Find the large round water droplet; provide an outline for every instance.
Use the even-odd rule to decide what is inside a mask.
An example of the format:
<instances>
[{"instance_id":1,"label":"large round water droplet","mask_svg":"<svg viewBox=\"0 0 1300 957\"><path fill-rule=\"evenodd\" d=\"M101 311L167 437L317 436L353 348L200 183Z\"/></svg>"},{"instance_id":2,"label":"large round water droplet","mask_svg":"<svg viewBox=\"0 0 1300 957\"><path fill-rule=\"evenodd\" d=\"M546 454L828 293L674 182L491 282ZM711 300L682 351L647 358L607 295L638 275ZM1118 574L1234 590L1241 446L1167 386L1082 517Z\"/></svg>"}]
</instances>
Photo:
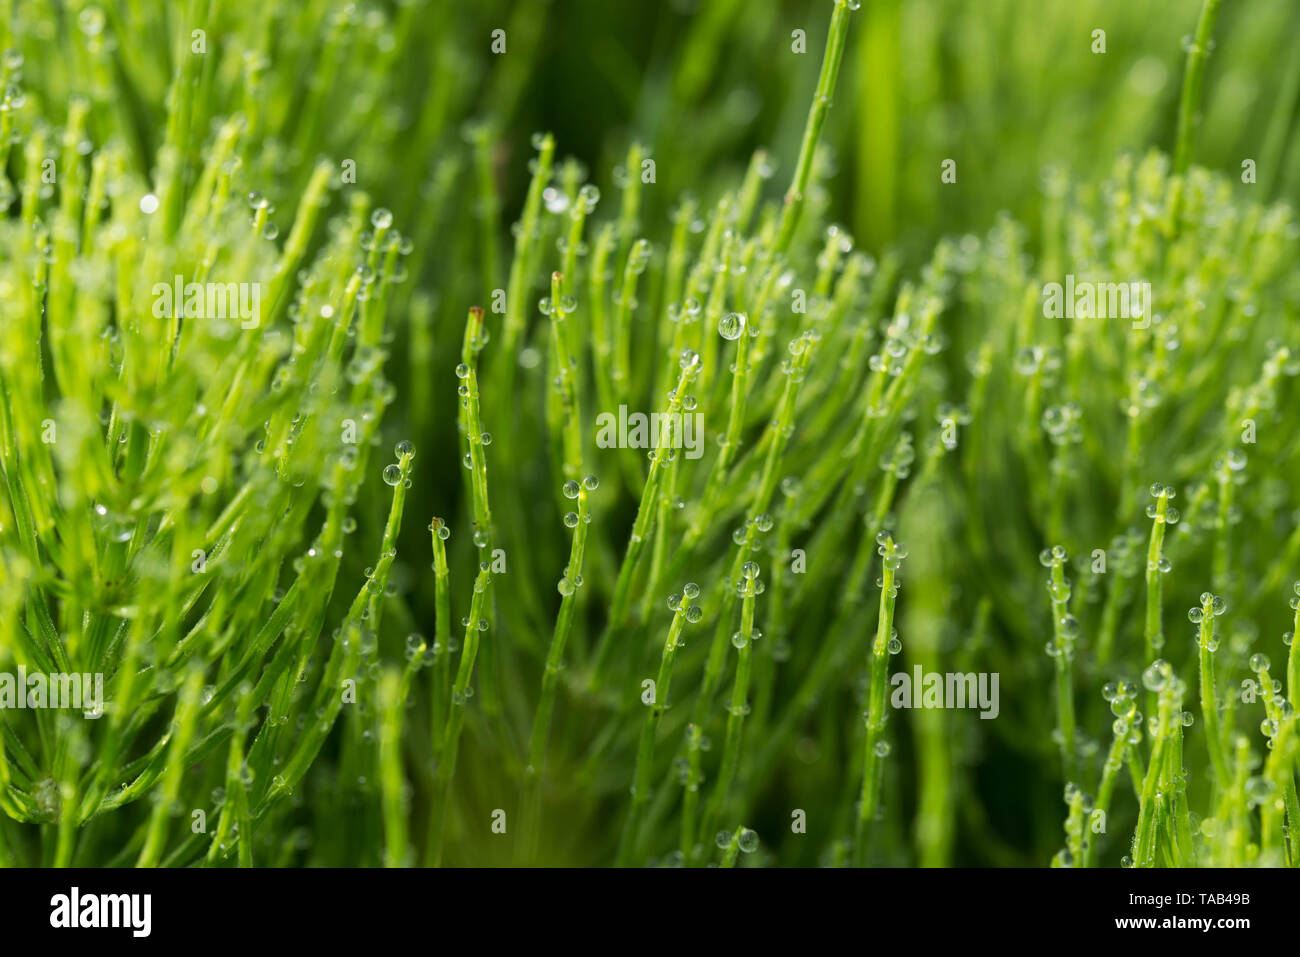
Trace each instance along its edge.
<instances>
[{"instance_id":1,"label":"large round water droplet","mask_svg":"<svg viewBox=\"0 0 1300 957\"><path fill-rule=\"evenodd\" d=\"M746 323L746 316L740 313L732 312L721 317L718 326L719 334L725 339L734 341L740 338L744 331Z\"/></svg>"}]
</instances>

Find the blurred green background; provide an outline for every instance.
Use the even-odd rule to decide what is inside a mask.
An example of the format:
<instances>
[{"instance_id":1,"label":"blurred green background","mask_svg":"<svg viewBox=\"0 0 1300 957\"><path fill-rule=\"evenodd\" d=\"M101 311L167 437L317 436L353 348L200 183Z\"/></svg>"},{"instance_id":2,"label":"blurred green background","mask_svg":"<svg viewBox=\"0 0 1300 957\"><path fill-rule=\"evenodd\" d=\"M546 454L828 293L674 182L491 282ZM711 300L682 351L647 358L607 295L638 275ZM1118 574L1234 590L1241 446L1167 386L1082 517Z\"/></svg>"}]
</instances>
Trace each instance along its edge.
<instances>
[{"instance_id":1,"label":"blurred green background","mask_svg":"<svg viewBox=\"0 0 1300 957\"><path fill-rule=\"evenodd\" d=\"M1032 226L1038 216L1040 171L1055 163L1083 180L1102 177L1118 151L1172 146L1186 41L1195 26L1200 0L868 0L854 18L843 74L825 135L837 155L833 208L862 246L876 252L898 241L919 258L944 234L985 230L1004 208ZM632 137L649 144L657 163L657 189L647 192L648 209L663 210L688 189L707 196L710 182L737 177L755 148L768 147L777 161L777 182L789 173L816 78L828 19L826 3L701 0L609 4L598 0L557 0L551 3L478 4L459 32L472 49L497 23L507 30L508 54L499 60L473 56L486 82L471 84L465 104L466 115L501 113L503 86L514 104L499 140L505 195L517 200L525 184L519 169L532 129L553 130L561 150L581 159L604 187ZM1262 192L1291 197L1300 183L1300 152L1294 145L1300 70L1300 6L1288 0L1225 3L1208 69L1205 108L1197 158L1202 164L1232 172L1247 158L1255 159ZM949 157L957 162L957 183L941 183L940 164ZM806 31L806 54L793 53L796 29ZM1104 31L1105 53L1094 53L1096 30Z\"/></svg>"}]
</instances>

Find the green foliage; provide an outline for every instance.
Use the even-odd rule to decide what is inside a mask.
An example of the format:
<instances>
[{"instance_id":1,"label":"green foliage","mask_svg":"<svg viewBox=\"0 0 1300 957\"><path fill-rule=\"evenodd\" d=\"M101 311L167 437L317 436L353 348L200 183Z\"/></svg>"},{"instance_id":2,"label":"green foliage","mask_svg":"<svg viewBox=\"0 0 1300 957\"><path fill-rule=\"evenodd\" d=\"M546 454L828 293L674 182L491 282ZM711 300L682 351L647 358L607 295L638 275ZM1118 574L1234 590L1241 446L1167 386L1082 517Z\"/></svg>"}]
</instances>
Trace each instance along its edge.
<instances>
[{"instance_id":1,"label":"green foliage","mask_svg":"<svg viewBox=\"0 0 1300 957\"><path fill-rule=\"evenodd\" d=\"M814 19L776 3L706 0L689 14L580 2L84 6L19 2L1 24L0 207L0 671L103 673L105 713L0 709L0 865L783 864L1296 865L1299 653L1284 629L1300 630L1296 517L1297 227L1292 209L1272 201L1296 180L1296 69L1285 74L1267 122L1243 123L1234 107L1269 78L1292 9L1268 2L1250 19L1226 9L1209 59L1216 1L1170 25L1167 4L1086 2L1043 13L1032 0L826 3ZM997 713L899 706L891 674L998 673ZM580 123L573 60L606 78ZM1151 290L1132 316L1102 307L1131 282ZM1090 306L1050 307L1077 283L1101 290ZM620 409L664 426L617 437ZM1193 33L1183 87L1176 83L1181 29ZM228 292L222 314L184 290ZM1259 184L1241 182L1241 157L1259 158ZM791 30L806 29L809 57L792 50ZM1192 634L1172 623L1191 605Z\"/></svg>"}]
</instances>

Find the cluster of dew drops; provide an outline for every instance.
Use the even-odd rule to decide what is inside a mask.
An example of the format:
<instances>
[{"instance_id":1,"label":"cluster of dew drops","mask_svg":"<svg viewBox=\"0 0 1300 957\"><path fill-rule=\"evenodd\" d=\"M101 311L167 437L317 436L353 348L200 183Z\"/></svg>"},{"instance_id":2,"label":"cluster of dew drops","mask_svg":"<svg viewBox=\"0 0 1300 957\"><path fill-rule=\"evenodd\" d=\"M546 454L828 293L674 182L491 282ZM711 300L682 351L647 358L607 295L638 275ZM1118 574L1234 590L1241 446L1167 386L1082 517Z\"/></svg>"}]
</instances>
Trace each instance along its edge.
<instances>
[{"instance_id":1,"label":"cluster of dew drops","mask_svg":"<svg viewBox=\"0 0 1300 957\"><path fill-rule=\"evenodd\" d=\"M731 831L721 830L715 835L715 843L718 848L725 850L730 847L732 840L736 840L739 850L746 854L755 852L759 845L759 837L756 831L748 828L742 827L736 836Z\"/></svg>"},{"instance_id":2,"label":"cluster of dew drops","mask_svg":"<svg viewBox=\"0 0 1300 957\"><path fill-rule=\"evenodd\" d=\"M399 463L390 463L383 469L382 476L384 483L395 488L400 484L405 488L411 488L411 482L406 467ZM415 453L415 446L408 440L403 440L396 445L395 454L401 459L408 461Z\"/></svg>"},{"instance_id":3,"label":"cluster of dew drops","mask_svg":"<svg viewBox=\"0 0 1300 957\"><path fill-rule=\"evenodd\" d=\"M674 593L669 596L667 602L669 609L682 614L688 622L695 623L700 621L703 615L702 607L693 603L701 594L701 587L696 582L688 582L683 587L682 594ZM677 643L677 649L684 647L684 643L679 639Z\"/></svg>"},{"instance_id":4,"label":"cluster of dew drops","mask_svg":"<svg viewBox=\"0 0 1300 957\"><path fill-rule=\"evenodd\" d=\"M741 578L735 582L735 588L738 595L742 597L758 596L764 593L766 587L759 577L761 573L760 566L752 560L742 563ZM736 630L731 637L731 643L738 649L745 649L750 642L760 640L763 636L762 631L756 625L751 627L748 635L742 630Z\"/></svg>"},{"instance_id":5,"label":"cluster of dew drops","mask_svg":"<svg viewBox=\"0 0 1300 957\"><path fill-rule=\"evenodd\" d=\"M588 474L580 481L571 479L565 482L561 489L564 497L571 500L578 499L583 491L589 492L594 491L599 487L599 479L593 474ZM557 585L557 589L561 595L567 597L571 595L584 584L583 576L566 565L564 572ZM576 528L581 524L590 524L591 515L583 508L581 512L569 511L563 516L564 525L569 528Z\"/></svg>"},{"instance_id":6,"label":"cluster of dew drops","mask_svg":"<svg viewBox=\"0 0 1300 957\"><path fill-rule=\"evenodd\" d=\"M1055 636L1046 644L1046 652L1050 658L1063 657L1068 661L1074 658L1074 643L1080 633L1080 624L1077 618L1065 610L1072 593L1071 582L1062 576L1058 581L1055 573L1068 562L1068 556L1064 548L1059 545L1043 549L1039 556L1040 564L1053 570L1053 576L1047 580L1046 585L1054 607L1064 610L1056 621Z\"/></svg>"},{"instance_id":7,"label":"cluster of dew drops","mask_svg":"<svg viewBox=\"0 0 1300 957\"><path fill-rule=\"evenodd\" d=\"M471 373L470 367L464 363L459 363L454 370L458 379L462 380L458 386L458 394L461 399L462 408L469 408L470 388L466 381ZM471 444L475 444L485 448L491 446L494 437L487 430L477 433L471 433L469 437ZM488 334L485 329L471 341L471 346L475 349L480 348L480 344L486 342ZM470 470L474 468L472 452L466 452L462 457L462 464L465 469Z\"/></svg>"}]
</instances>

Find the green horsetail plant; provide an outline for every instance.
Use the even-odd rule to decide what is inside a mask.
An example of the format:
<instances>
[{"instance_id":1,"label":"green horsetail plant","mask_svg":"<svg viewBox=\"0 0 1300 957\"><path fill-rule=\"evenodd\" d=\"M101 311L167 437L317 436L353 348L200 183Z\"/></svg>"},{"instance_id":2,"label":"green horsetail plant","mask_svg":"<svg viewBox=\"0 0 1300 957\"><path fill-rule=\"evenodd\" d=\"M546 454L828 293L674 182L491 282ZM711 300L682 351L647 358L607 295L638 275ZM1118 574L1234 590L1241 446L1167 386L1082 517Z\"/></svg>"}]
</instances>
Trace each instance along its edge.
<instances>
[{"instance_id":1,"label":"green horsetail plant","mask_svg":"<svg viewBox=\"0 0 1300 957\"><path fill-rule=\"evenodd\" d=\"M219 860L219 855L226 852L232 835L240 833L249 834L251 827L248 792L244 779L244 748L241 734L232 734L227 767L227 800L222 809L216 837L210 845L206 857L206 862L211 865ZM253 685L245 683L241 689L236 715L236 730L241 731L250 727ZM252 866L252 841L241 840L236 844L240 866Z\"/></svg>"},{"instance_id":2,"label":"green horsetail plant","mask_svg":"<svg viewBox=\"0 0 1300 957\"><path fill-rule=\"evenodd\" d=\"M792 182L786 195L774 248L776 254L783 253L789 248L798 225L810 179L818 142L834 93L848 32L850 11L858 8L860 0L838 0L834 5L827 42L817 86L808 118Z\"/></svg>"},{"instance_id":3,"label":"green horsetail plant","mask_svg":"<svg viewBox=\"0 0 1300 957\"><path fill-rule=\"evenodd\" d=\"M441 722L450 702L450 657L455 649L451 646L450 577L445 541L450 537L450 530L441 518L433 517L429 527L434 558L432 566L435 578L435 638L432 649L433 669L430 697L430 745L435 757L440 753L443 739Z\"/></svg>"},{"instance_id":4,"label":"green horsetail plant","mask_svg":"<svg viewBox=\"0 0 1300 957\"><path fill-rule=\"evenodd\" d=\"M578 591L584 584L582 572L589 524L589 494L600 486L595 475L588 475L580 482L571 479L565 483L562 493L566 499L577 499L577 511L565 513L564 524L574 530L569 561L557 586L562 598L542 678L541 694L533 724L528 753L528 764L525 769L526 785L524 805L528 818L530 839L535 841L540 828L541 788L547 742L549 737L560 672L563 666L566 645L572 631Z\"/></svg>"},{"instance_id":5,"label":"green horsetail plant","mask_svg":"<svg viewBox=\"0 0 1300 957\"><path fill-rule=\"evenodd\" d=\"M1205 591L1200 597L1200 604L1190 609L1188 613L1189 620L1198 626L1197 644L1200 703L1205 725L1206 744L1215 778L1219 786L1224 786L1228 780L1227 757L1220 734L1219 725L1220 704L1216 686L1215 667L1215 656L1219 643L1215 635L1215 618L1223 614L1226 607L1225 599Z\"/></svg>"},{"instance_id":6,"label":"green horsetail plant","mask_svg":"<svg viewBox=\"0 0 1300 957\"><path fill-rule=\"evenodd\" d=\"M652 69L634 14L617 6L581 24L536 4L267 2L261 8L16 2L0 24L0 783L0 864L193 866L551 864L700 866L749 864L1300 865L1298 595L1282 607L1300 559L1296 496L1297 223L1280 187L1296 182L1293 70L1266 99L1266 131L1239 107L1295 18L1281 3L1259 0L1248 18L1223 8L1224 37L1211 57L1219 0L1204 0L1178 95L1165 82L1178 47L1148 0L1113 10L1107 76L1081 68L1075 22L1056 11L1034 20L1056 44L1025 44L1016 16L991 24L952 0L890 6L831 0L822 63L785 50L784 26L808 27L767 0L739 19L729 1L659 18ZM529 120L572 86L553 51L601 48L621 36L606 92L565 118L563 143ZM915 705L888 690L892 662L1007 692L1001 701ZM80 710L9 706L17 672L91 678ZM1024 171L1057 154L1054 143L1101 143L1031 183L980 161L995 133ZM1043 48L1076 69L1032 91L1021 82ZM912 544L916 591L895 621L902 537ZM1011 767L1027 776L1012 807L988 771ZM1171 131L1171 151L1110 154ZM889 79L905 35L914 84ZM806 117L788 109L794 82L814 92ZM961 25L942 57L929 21ZM1043 101L1077 103L1024 132ZM1195 601L1189 635L1164 618ZM429 554L407 511L432 518Z\"/></svg>"},{"instance_id":7,"label":"green horsetail plant","mask_svg":"<svg viewBox=\"0 0 1300 957\"><path fill-rule=\"evenodd\" d=\"M881 590L877 630L870 649L871 661L865 728L861 793L856 824L855 862L860 866L866 865L872 823L878 806L884 759L892 749L883 736L886 719L886 689L890 656L901 651L901 642L894 627L895 604L901 583L896 574L908 551L901 542L896 542L888 532L882 531L877 535L878 553L882 558L882 574L878 584Z\"/></svg>"},{"instance_id":8,"label":"green horsetail plant","mask_svg":"<svg viewBox=\"0 0 1300 957\"><path fill-rule=\"evenodd\" d=\"M1155 483L1149 489L1156 502L1147 506L1147 516L1153 520L1147 556L1146 574L1147 596L1143 635L1146 661L1154 660L1164 644L1162 617L1163 576L1173 567L1163 553L1163 546L1166 526L1176 523L1179 517L1178 511L1169 504L1176 494L1176 489Z\"/></svg>"},{"instance_id":9,"label":"green horsetail plant","mask_svg":"<svg viewBox=\"0 0 1300 957\"><path fill-rule=\"evenodd\" d=\"M1055 546L1040 553L1040 563L1052 571L1047 585L1052 605L1053 635L1047 646L1048 655L1055 661L1057 704L1057 728L1064 775L1067 781L1074 781L1079 773L1076 736L1072 665L1075 653L1074 644L1078 636L1079 623L1068 611L1072 585L1063 573L1068 556L1062 547Z\"/></svg>"},{"instance_id":10,"label":"green horsetail plant","mask_svg":"<svg viewBox=\"0 0 1300 957\"><path fill-rule=\"evenodd\" d=\"M1095 835L1091 836L1093 822L1105 822L1110 811L1115 788L1130 748L1137 743L1141 730L1133 725L1137 715L1135 689L1124 681L1109 682L1103 689L1102 696L1108 703L1115 719L1112 725L1113 738L1106 757L1095 803L1085 820L1086 830L1082 835L1083 867L1094 867L1100 840Z\"/></svg>"},{"instance_id":11,"label":"green horsetail plant","mask_svg":"<svg viewBox=\"0 0 1300 957\"><path fill-rule=\"evenodd\" d=\"M385 836L384 862L387 867L405 866L410 845L407 830L407 810L404 799L405 783L403 779L400 754L402 722L400 711L403 690L401 673L391 668L384 672L380 683L381 721L381 736L376 771L383 791ZM421 641L411 649L412 661L418 662L428 648Z\"/></svg>"},{"instance_id":12,"label":"green horsetail plant","mask_svg":"<svg viewBox=\"0 0 1300 957\"><path fill-rule=\"evenodd\" d=\"M1256 653L1250 660L1250 669L1257 674L1261 700L1264 705L1265 717L1260 726L1261 732L1268 736L1269 751L1262 776L1256 780L1254 798L1260 809L1261 852L1266 856L1282 860L1293 866L1300 866L1300 844L1293 829L1281 824L1284 819L1289 822L1300 821L1300 800L1292 767L1296 757L1295 727L1296 716L1288 701L1281 696L1280 684L1269 676L1270 661L1264 653Z\"/></svg>"},{"instance_id":13,"label":"green horsetail plant","mask_svg":"<svg viewBox=\"0 0 1300 957\"><path fill-rule=\"evenodd\" d=\"M465 631L459 664L451 692L448 715L443 726L439 761L436 775L437 789L431 817L426 848L427 863L436 866L440 864L445 831L445 822L468 698L474 693L470 684L480 642L479 635L487 630L486 597L491 580L489 563L482 562L473 586L473 598L468 616L462 621Z\"/></svg>"},{"instance_id":14,"label":"green horsetail plant","mask_svg":"<svg viewBox=\"0 0 1300 957\"><path fill-rule=\"evenodd\" d=\"M204 859L216 864L237 846L239 863L247 865L277 766L305 774L297 759L312 733L279 730L334 678L315 649L327 618L354 499L391 386L383 379L386 289L399 280L402 236L357 192L327 238L315 237L331 192L329 166L313 169L283 243L266 200L237 159L251 147L249 122L237 116L218 126L206 160L187 167L174 145L163 146L150 184L135 170L121 139L94 145L86 102L73 99L60 145L26 115L7 112L4 120L22 141L18 217L0 221L1 322L11 343L0 360L0 456L6 485L0 520L6 606L26 608L0 650L4 662L35 670L93 675L104 688L100 723L59 731L65 722L6 717L7 749L39 739L37 754L60 755L54 765L5 763L15 819L39 827L39 846L9 834L4 843L15 859L61 864L94 859L110 845L144 866ZM208 756L209 790L226 781L215 833L199 829L177 844L173 816L213 811L181 769ZM154 800L143 817L134 809L145 796ZM239 739L257 729L248 748Z\"/></svg>"},{"instance_id":15,"label":"green horsetail plant","mask_svg":"<svg viewBox=\"0 0 1300 957\"><path fill-rule=\"evenodd\" d=\"M1292 629L1284 635L1284 642L1288 648L1286 669L1287 681L1286 688L1288 701L1295 701L1300 692L1300 648L1297 644L1296 636L1300 631L1300 580L1293 584L1293 594L1289 600L1289 604L1294 613Z\"/></svg>"},{"instance_id":16,"label":"green horsetail plant","mask_svg":"<svg viewBox=\"0 0 1300 957\"><path fill-rule=\"evenodd\" d=\"M578 387L575 379L577 375L577 363L570 353L571 324L564 322L577 306L573 296L561 295L563 275L556 271L551 278L552 297L542 300L541 310L552 319L552 338L556 367L556 391L560 397L562 412L562 446L563 473L566 482L574 482L582 474L583 446L580 429L582 418Z\"/></svg>"},{"instance_id":17,"label":"green horsetail plant","mask_svg":"<svg viewBox=\"0 0 1300 957\"><path fill-rule=\"evenodd\" d=\"M593 686L601 679L605 659L612 648L613 635L624 623L629 612L633 577L646 544L646 538L655 514L658 490L664 474L676 457L672 444L674 432L671 426L661 433L659 445L651 452L650 467L625 555L619 569L608 625L598 644L591 680ZM699 370L699 356L691 350L684 350L680 360L681 373L676 388L670 392L664 419L671 423L675 416L680 417L683 409L689 410L694 407L694 401L685 391Z\"/></svg>"},{"instance_id":18,"label":"green horsetail plant","mask_svg":"<svg viewBox=\"0 0 1300 957\"><path fill-rule=\"evenodd\" d=\"M742 600L740 627L732 636L731 643L737 650L737 662L720 765L712 794L701 819L701 841L719 815L734 782L740 757L744 720L750 709L748 698L753 659L753 644L762 634L754 625L755 598L765 590L765 584L759 580L760 568L756 562L746 561L741 569L742 576L734 585Z\"/></svg>"},{"instance_id":19,"label":"green horsetail plant","mask_svg":"<svg viewBox=\"0 0 1300 957\"><path fill-rule=\"evenodd\" d=\"M1175 740L1180 738L1182 721L1181 703L1184 687L1167 662L1158 659L1144 672L1143 680L1147 690L1158 695L1158 711L1150 720L1152 746L1140 797L1140 810L1132 851L1133 866L1148 867L1155 865L1157 844L1163 844L1166 854L1174 853L1174 841L1169 837L1163 843L1159 839L1161 832L1172 836L1170 798L1173 775L1181 772L1181 766L1173 770L1170 759ZM1180 853L1189 854L1191 849L1183 846Z\"/></svg>"},{"instance_id":20,"label":"green horsetail plant","mask_svg":"<svg viewBox=\"0 0 1300 957\"><path fill-rule=\"evenodd\" d=\"M696 622L703 616L700 607L691 602L700 596L700 587L688 581L681 594L670 595L669 604L674 613L665 643L657 679L648 691L650 699L639 742L632 789L632 803L620 843L618 864L623 867L629 864L637 841L640 818L650 797L650 781L656 733L661 719L668 705L668 697L674 664L685 622Z\"/></svg>"},{"instance_id":21,"label":"green horsetail plant","mask_svg":"<svg viewBox=\"0 0 1300 957\"><path fill-rule=\"evenodd\" d=\"M1203 0L1195 35L1188 47L1179 109L1174 156L1174 173L1185 174L1191 161L1197 129L1199 125L1205 69L1222 0Z\"/></svg>"}]
</instances>

